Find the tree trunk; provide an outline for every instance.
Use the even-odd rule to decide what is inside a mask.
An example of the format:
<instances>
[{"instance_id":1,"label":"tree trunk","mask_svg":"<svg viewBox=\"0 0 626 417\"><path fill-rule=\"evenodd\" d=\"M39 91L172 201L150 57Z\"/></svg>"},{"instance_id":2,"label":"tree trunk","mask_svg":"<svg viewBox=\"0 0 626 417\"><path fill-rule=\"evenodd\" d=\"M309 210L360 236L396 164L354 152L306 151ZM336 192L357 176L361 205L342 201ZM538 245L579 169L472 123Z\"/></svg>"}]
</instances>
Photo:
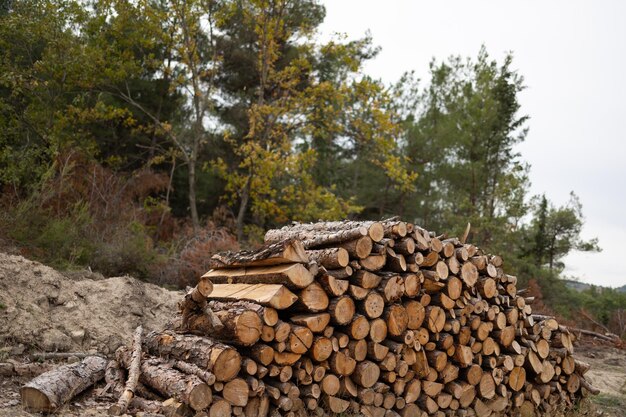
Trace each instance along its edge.
<instances>
[{"instance_id":1,"label":"tree trunk","mask_svg":"<svg viewBox=\"0 0 626 417\"><path fill-rule=\"evenodd\" d=\"M252 173L250 173L247 180L245 185L241 193L240 202L238 213L236 220L237 236L239 242L243 242L244 235L243 231L245 216L247 209L249 201L250 190L250 186L252 178Z\"/></svg>"},{"instance_id":2,"label":"tree trunk","mask_svg":"<svg viewBox=\"0 0 626 417\"><path fill-rule=\"evenodd\" d=\"M190 157L188 161L188 189L189 195L188 197L192 222L194 233L196 236L199 231L200 226L198 213L197 209L196 192L196 161L194 157Z\"/></svg>"}]
</instances>

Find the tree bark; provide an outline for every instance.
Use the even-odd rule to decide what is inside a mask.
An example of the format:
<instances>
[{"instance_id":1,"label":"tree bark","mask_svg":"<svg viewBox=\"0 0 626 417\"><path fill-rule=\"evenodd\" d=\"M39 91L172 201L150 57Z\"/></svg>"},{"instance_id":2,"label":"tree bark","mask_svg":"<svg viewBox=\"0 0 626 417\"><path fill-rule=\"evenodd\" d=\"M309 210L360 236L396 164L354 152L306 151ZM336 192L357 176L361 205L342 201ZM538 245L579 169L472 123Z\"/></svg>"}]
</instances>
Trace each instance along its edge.
<instances>
[{"instance_id":1,"label":"tree bark","mask_svg":"<svg viewBox=\"0 0 626 417\"><path fill-rule=\"evenodd\" d=\"M134 396L140 373L140 367L142 352L142 337L143 329L140 325L136 330L133 338L132 351L128 374L128 378L124 389L117 403L109 408L109 414L118 416L124 414L128 408L130 402Z\"/></svg>"},{"instance_id":2,"label":"tree bark","mask_svg":"<svg viewBox=\"0 0 626 417\"><path fill-rule=\"evenodd\" d=\"M90 356L79 362L68 365L64 365L45 373L30 381L20 389L22 404L27 410L38 412L51 412L63 405L73 397L103 378L108 361L102 357Z\"/></svg>"},{"instance_id":3,"label":"tree bark","mask_svg":"<svg viewBox=\"0 0 626 417\"><path fill-rule=\"evenodd\" d=\"M212 401L212 392L210 387L196 376L183 373L174 369L168 364L161 359L148 357L141 362L140 369L140 378L142 382L151 387L166 397L174 397L179 399L195 410L201 410L207 407ZM126 348L122 347L116 353L117 360L126 367L130 367L131 361L131 353Z\"/></svg>"},{"instance_id":4,"label":"tree bark","mask_svg":"<svg viewBox=\"0 0 626 417\"><path fill-rule=\"evenodd\" d=\"M213 373L218 381L227 381L235 377L239 372L241 365L241 357L235 349L227 345L215 341L206 337L202 337L190 335L183 335L172 332L165 331L160 333L156 332L152 332L147 335L145 339L144 344L148 351L155 355L163 356L178 360L186 361L194 364Z\"/></svg>"},{"instance_id":5,"label":"tree bark","mask_svg":"<svg viewBox=\"0 0 626 417\"><path fill-rule=\"evenodd\" d=\"M308 264L309 260L304 248L301 242L294 239L267 244L257 250L250 251L226 252L213 255L208 262L208 268L214 269L223 268L229 268L257 266L263 266L294 263L299 263Z\"/></svg>"},{"instance_id":6,"label":"tree bark","mask_svg":"<svg viewBox=\"0 0 626 417\"><path fill-rule=\"evenodd\" d=\"M237 284L281 284L290 289L295 290L304 288L312 283L314 278L307 268L300 263L292 264L268 266L250 267L241 267L233 269L216 269L208 272L202 277L210 279L215 284L228 284L232 283Z\"/></svg>"}]
</instances>

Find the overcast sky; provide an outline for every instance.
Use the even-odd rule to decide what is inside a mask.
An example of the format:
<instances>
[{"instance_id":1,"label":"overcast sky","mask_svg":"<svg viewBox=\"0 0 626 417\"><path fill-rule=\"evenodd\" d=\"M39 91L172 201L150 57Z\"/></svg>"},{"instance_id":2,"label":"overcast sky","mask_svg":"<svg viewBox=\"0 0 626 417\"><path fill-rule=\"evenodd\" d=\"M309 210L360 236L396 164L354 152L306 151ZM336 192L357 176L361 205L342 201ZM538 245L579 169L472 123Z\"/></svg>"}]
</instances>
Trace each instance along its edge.
<instances>
[{"instance_id":1,"label":"overcast sky","mask_svg":"<svg viewBox=\"0 0 626 417\"><path fill-rule=\"evenodd\" d=\"M578 277L581 281L614 287L626 284L626 274L623 270L626 252L626 98L626 1L477 1L325 0L327 15L321 30L324 38L335 32L345 33L351 38L361 37L370 29L375 44L383 48L378 57L366 66L366 72L389 83L396 81L404 71L415 70L422 80L428 80L428 64L433 57L440 60L452 55L476 57L481 45L485 45L490 55L500 61L507 50L514 53L514 66L523 77L528 88L521 94L522 112L530 117L527 141L519 147L523 159L531 164L531 194L545 193L556 204L565 204L572 189L580 197L586 219L583 238L598 237L604 252L596 254L573 253L566 258L566 274Z\"/></svg>"}]
</instances>

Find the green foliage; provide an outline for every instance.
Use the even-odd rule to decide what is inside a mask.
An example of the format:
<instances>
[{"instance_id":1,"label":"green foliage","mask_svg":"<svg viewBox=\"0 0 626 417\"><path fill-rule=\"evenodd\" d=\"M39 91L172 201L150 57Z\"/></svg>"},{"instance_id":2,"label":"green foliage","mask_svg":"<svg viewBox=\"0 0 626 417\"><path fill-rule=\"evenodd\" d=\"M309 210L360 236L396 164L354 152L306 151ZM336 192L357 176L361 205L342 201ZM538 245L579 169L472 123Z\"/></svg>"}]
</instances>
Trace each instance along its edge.
<instances>
[{"instance_id":1,"label":"green foliage","mask_svg":"<svg viewBox=\"0 0 626 417\"><path fill-rule=\"evenodd\" d=\"M456 57L431 63L429 77L422 86L411 72L390 88L363 73L364 64L379 53L369 34L352 40L340 35L322 44L315 33L326 12L317 0L223 0L212 2L197 0L61 0L14 0L0 4L0 144L1 232L35 257L58 266L88 265L107 274L131 273L148 277L168 255L179 261L184 284L204 268L203 254L237 244L221 224L236 232L240 241L259 242L265 228L298 221L352 217L373 219L396 214L443 233L460 235L469 221L472 226L470 240L495 253L507 254L508 269L518 274L523 285L530 278L539 278L558 309L567 315L582 307L608 324L624 299L610 292L590 296L564 291L558 278L564 256L574 250L598 251L597 240L582 241L583 209L574 193L566 206L556 207L545 197L528 196L528 166L515 149L527 137L528 117L520 113L519 93L524 89L523 77L514 70L512 54L499 63L482 48L475 59Z\"/></svg>"},{"instance_id":2,"label":"green foliage","mask_svg":"<svg viewBox=\"0 0 626 417\"><path fill-rule=\"evenodd\" d=\"M580 236L583 223L582 206L577 196L572 192L568 203L564 206L556 208L549 204L544 194L536 206L535 215L531 223L529 232L533 239L534 245L530 251L538 267L547 264L549 270L562 270L564 266L560 259L573 250L584 251L600 251L597 238L587 241L583 241Z\"/></svg>"},{"instance_id":3,"label":"green foliage","mask_svg":"<svg viewBox=\"0 0 626 417\"><path fill-rule=\"evenodd\" d=\"M511 69L513 57L509 54L501 65L490 59L484 47L475 61L452 57L446 63L431 63L431 81L421 94L419 111L412 122L407 124L407 137L406 154L420 166L420 176L416 182L417 192L423 196L413 214L427 225L456 234L460 234L468 221L472 224L472 241L495 249L508 239L503 237L516 230L527 209L524 199L528 185L527 168L513 148L525 138L527 117L517 115L520 106L517 95L523 88L523 78Z\"/></svg>"},{"instance_id":4,"label":"green foliage","mask_svg":"<svg viewBox=\"0 0 626 417\"><path fill-rule=\"evenodd\" d=\"M117 224L113 235L104 237L98 230L98 225L85 204L81 203L69 208L60 216L56 216L48 209L39 205L34 199L30 199L5 212L0 220L0 230L6 230L7 237L21 243L26 254L58 268L71 269L82 264L107 275L133 274L138 277L147 277L155 265L163 261L151 245L152 240L143 225L134 222L124 225Z\"/></svg>"},{"instance_id":5,"label":"green foliage","mask_svg":"<svg viewBox=\"0 0 626 417\"><path fill-rule=\"evenodd\" d=\"M75 264L85 263L92 254L92 246L85 233L91 219L83 203L70 208L66 215L61 217L54 216L47 210L38 206L32 198L21 203L11 210L3 214L3 229L8 230L8 237L23 244L38 258L54 266L66 268Z\"/></svg>"}]
</instances>

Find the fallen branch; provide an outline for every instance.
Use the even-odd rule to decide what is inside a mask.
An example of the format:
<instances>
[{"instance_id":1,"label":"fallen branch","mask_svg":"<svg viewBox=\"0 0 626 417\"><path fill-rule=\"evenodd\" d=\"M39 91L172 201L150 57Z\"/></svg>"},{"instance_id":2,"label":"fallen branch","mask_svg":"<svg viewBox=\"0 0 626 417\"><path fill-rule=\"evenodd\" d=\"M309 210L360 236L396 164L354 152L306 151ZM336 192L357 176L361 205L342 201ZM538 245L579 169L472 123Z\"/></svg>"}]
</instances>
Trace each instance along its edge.
<instances>
[{"instance_id":1,"label":"fallen branch","mask_svg":"<svg viewBox=\"0 0 626 417\"><path fill-rule=\"evenodd\" d=\"M77 352L36 352L29 355L30 359L40 360L55 359L67 359L73 357L77 358L82 359L93 356L106 357L104 354L97 353Z\"/></svg>"},{"instance_id":2,"label":"fallen branch","mask_svg":"<svg viewBox=\"0 0 626 417\"><path fill-rule=\"evenodd\" d=\"M118 416L125 413L134 395L139 377L142 351L142 326L138 326L133 337L133 348L127 381L124 389L117 403L113 405L109 408L109 414Z\"/></svg>"},{"instance_id":3,"label":"fallen branch","mask_svg":"<svg viewBox=\"0 0 626 417\"><path fill-rule=\"evenodd\" d=\"M580 377L580 382L582 387L583 387L592 394L595 395L596 395L600 394L600 390L590 385L588 381L587 381L582 377Z\"/></svg>"},{"instance_id":4,"label":"fallen branch","mask_svg":"<svg viewBox=\"0 0 626 417\"><path fill-rule=\"evenodd\" d=\"M590 321L597 326L601 328L606 332L604 333L610 333L610 330L605 326L595 320L590 316L583 310L581 308L580 313L581 315L586 318Z\"/></svg>"}]
</instances>

